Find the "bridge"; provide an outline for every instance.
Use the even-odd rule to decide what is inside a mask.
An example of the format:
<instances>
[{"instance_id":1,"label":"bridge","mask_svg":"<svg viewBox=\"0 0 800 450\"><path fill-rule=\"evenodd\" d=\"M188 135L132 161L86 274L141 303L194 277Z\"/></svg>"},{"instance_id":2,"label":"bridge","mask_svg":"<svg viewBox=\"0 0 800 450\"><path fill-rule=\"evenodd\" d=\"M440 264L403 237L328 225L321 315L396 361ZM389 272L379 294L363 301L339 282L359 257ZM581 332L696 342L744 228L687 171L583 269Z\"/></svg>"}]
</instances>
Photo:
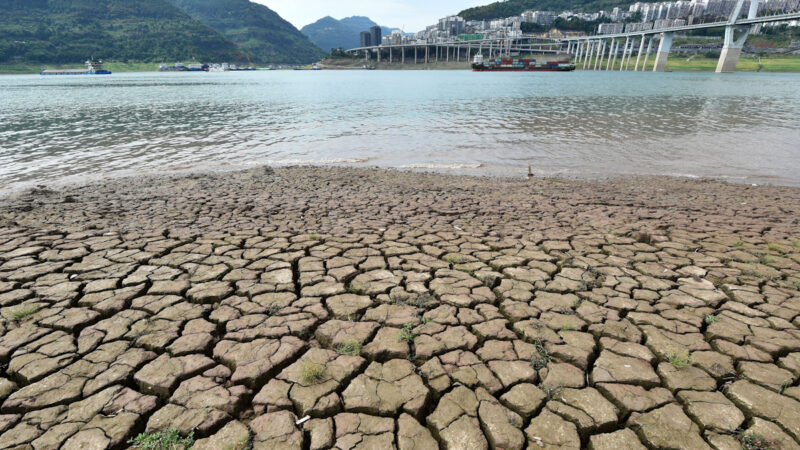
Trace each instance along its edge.
<instances>
[{"instance_id":1,"label":"bridge","mask_svg":"<svg viewBox=\"0 0 800 450\"><path fill-rule=\"evenodd\" d=\"M728 20L620 33L553 39L526 36L475 40L453 40L438 42L425 42L383 45L350 49L347 53L364 55L366 62L375 54L378 62L382 61L419 64L435 61L470 61L474 55L479 53L489 58L509 56L513 54L532 53L563 55L573 58L578 68L588 70L630 70L631 58L637 56L633 71L638 71L644 55L642 70L646 67L657 38L658 44L653 71L660 72L665 70L675 33L714 28L725 28L724 41L716 72L734 72L747 37L757 27L764 24L800 20L800 1L787 11L758 11L759 0L752 0L746 17L741 17L745 0L738 0ZM621 62L616 64L621 52Z\"/></svg>"},{"instance_id":2,"label":"bridge","mask_svg":"<svg viewBox=\"0 0 800 450\"><path fill-rule=\"evenodd\" d=\"M620 45L624 40L619 70L629 70L632 56L637 55L634 70L638 71L642 55L644 55L642 70L646 67L653 48L654 40L657 36L659 40L653 71L660 72L665 70L673 39L676 33L711 28L725 28L725 32L723 46L717 66L716 73L735 72L745 42L750 33L758 26L763 24L796 20L800 19L800 11L795 4L792 11L765 11L763 15L758 14L758 0L752 0L746 19L741 17L744 0L738 0L727 21L712 22L622 33L579 37L558 40L561 46L566 45L566 52L574 57L577 67L588 70L604 70L616 70L616 61L620 51Z\"/></svg>"}]
</instances>

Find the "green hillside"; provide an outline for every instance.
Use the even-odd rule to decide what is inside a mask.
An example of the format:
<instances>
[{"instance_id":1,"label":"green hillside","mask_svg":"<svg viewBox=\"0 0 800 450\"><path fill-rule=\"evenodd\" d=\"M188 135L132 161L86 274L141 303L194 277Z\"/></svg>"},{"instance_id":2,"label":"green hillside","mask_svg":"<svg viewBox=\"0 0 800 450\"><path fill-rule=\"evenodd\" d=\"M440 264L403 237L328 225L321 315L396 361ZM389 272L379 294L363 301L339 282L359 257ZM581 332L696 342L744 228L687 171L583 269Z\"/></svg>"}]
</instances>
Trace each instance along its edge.
<instances>
[{"instance_id":1,"label":"green hillside","mask_svg":"<svg viewBox=\"0 0 800 450\"><path fill-rule=\"evenodd\" d=\"M359 16L348 17L340 20L327 16L314 23L307 25L301 29L302 33L318 46L326 51L333 49L341 48L348 49L355 48L360 46L360 33L368 30L377 24L367 17ZM392 28L381 26L383 36L389 35L398 28Z\"/></svg>"},{"instance_id":2,"label":"green hillside","mask_svg":"<svg viewBox=\"0 0 800 450\"><path fill-rule=\"evenodd\" d=\"M237 45L244 51L251 55L255 63L264 64L276 63L285 64L303 64L317 61L326 56L324 52L293 26L267 7L247 0L170 0L190 15L218 31Z\"/></svg>"},{"instance_id":3,"label":"green hillside","mask_svg":"<svg viewBox=\"0 0 800 450\"><path fill-rule=\"evenodd\" d=\"M327 51L341 47L347 49L359 47L360 41L360 32L355 31L350 27L340 21L328 16L312 24L306 25L300 31L319 47Z\"/></svg>"},{"instance_id":4,"label":"green hillside","mask_svg":"<svg viewBox=\"0 0 800 450\"><path fill-rule=\"evenodd\" d=\"M467 20L485 20L508 17L518 15L527 10L540 10L561 11L570 10L580 12L595 12L601 10L611 10L615 7L625 8L636 2L633 0L509 0L492 3L484 6L469 8L458 14Z\"/></svg>"},{"instance_id":5,"label":"green hillside","mask_svg":"<svg viewBox=\"0 0 800 450\"><path fill-rule=\"evenodd\" d=\"M189 61L193 58L199 61L246 61L250 59L234 43L165 0L0 0L0 63L56 63L80 64L90 57L126 62L131 61L146 62Z\"/></svg>"}]
</instances>

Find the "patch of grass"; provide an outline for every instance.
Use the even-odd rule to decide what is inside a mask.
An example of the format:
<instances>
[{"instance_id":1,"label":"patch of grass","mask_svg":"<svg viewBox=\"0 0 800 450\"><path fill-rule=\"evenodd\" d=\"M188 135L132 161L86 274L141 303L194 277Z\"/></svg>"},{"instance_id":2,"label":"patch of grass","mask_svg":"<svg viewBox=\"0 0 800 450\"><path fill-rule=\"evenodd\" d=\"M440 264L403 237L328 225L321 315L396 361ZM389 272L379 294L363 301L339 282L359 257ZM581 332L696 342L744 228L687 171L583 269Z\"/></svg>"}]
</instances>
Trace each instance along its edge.
<instances>
[{"instance_id":1,"label":"patch of grass","mask_svg":"<svg viewBox=\"0 0 800 450\"><path fill-rule=\"evenodd\" d=\"M800 280L795 280L794 283L795 288L798 290L800 290Z\"/></svg>"},{"instance_id":2,"label":"patch of grass","mask_svg":"<svg viewBox=\"0 0 800 450\"><path fill-rule=\"evenodd\" d=\"M403 340L409 342L413 341L413 334L414 324L412 323L406 323L403 327L399 336L399 340Z\"/></svg>"},{"instance_id":3,"label":"patch of grass","mask_svg":"<svg viewBox=\"0 0 800 450\"><path fill-rule=\"evenodd\" d=\"M792 246L796 248L800 248L800 240L793 239L792 242Z\"/></svg>"},{"instance_id":4,"label":"patch of grass","mask_svg":"<svg viewBox=\"0 0 800 450\"><path fill-rule=\"evenodd\" d=\"M181 437L177 429L172 428L167 429L151 433L142 433L127 442L133 448L143 450L171 450L179 448L182 446L185 448L191 448L194 443L193 432L189 433L186 437Z\"/></svg>"},{"instance_id":5,"label":"patch of grass","mask_svg":"<svg viewBox=\"0 0 800 450\"><path fill-rule=\"evenodd\" d=\"M770 251L775 252L782 254L786 253L785 252L782 246L772 243L768 243L766 248Z\"/></svg>"},{"instance_id":6,"label":"patch of grass","mask_svg":"<svg viewBox=\"0 0 800 450\"><path fill-rule=\"evenodd\" d=\"M745 243L741 239L736 242L733 246L738 248L743 247Z\"/></svg>"},{"instance_id":7,"label":"patch of grass","mask_svg":"<svg viewBox=\"0 0 800 450\"><path fill-rule=\"evenodd\" d=\"M712 324L718 322L720 319L716 316L712 314L710 314L705 316L705 321L707 324Z\"/></svg>"},{"instance_id":8,"label":"patch of grass","mask_svg":"<svg viewBox=\"0 0 800 450\"><path fill-rule=\"evenodd\" d=\"M547 397L548 401L552 400L562 394L564 390L562 386L554 387L547 385L542 384L538 387L544 392Z\"/></svg>"},{"instance_id":9,"label":"patch of grass","mask_svg":"<svg viewBox=\"0 0 800 450\"><path fill-rule=\"evenodd\" d=\"M301 377L303 382L307 384L315 384L322 380L324 375L325 366L319 363L309 360L308 360L303 363L301 370Z\"/></svg>"},{"instance_id":10,"label":"patch of grass","mask_svg":"<svg viewBox=\"0 0 800 450\"><path fill-rule=\"evenodd\" d=\"M769 265L775 263L776 261L774 258L768 255L764 254L759 257L759 262L763 265Z\"/></svg>"},{"instance_id":11,"label":"patch of grass","mask_svg":"<svg viewBox=\"0 0 800 450\"><path fill-rule=\"evenodd\" d=\"M774 440L769 439L761 435L754 433L743 433L737 436L737 440L741 443L743 450L778 450L782 447L779 442Z\"/></svg>"},{"instance_id":12,"label":"patch of grass","mask_svg":"<svg viewBox=\"0 0 800 450\"><path fill-rule=\"evenodd\" d=\"M532 364L535 370L540 370L547 366L552 360L549 350L547 349L543 340L539 338L535 341L535 346L537 354L533 356L532 360Z\"/></svg>"},{"instance_id":13,"label":"patch of grass","mask_svg":"<svg viewBox=\"0 0 800 450\"><path fill-rule=\"evenodd\" d=\"M431 294L427 293L425 294L419 295L414 299L413 303L416 307L423 308L427 303L435 300L435 299Z\"/></svg>"},{"instance_id":14,"label":"patch of grass","mask_svg":"<svg viewBox=\"0 0 800 450\"><path fill-rule=\"evenodd\" d=\"M336 351L340 354L348 356L360 356L361 348L361 343L354 339L348 339L343 342L337 349Z\"/></svg>"},{"instance_id":15,"label":"patch of grass","mask_svg":"<svg viewBox=\"0 0 800 450\"><path fill-rule=\"evenodd\" d=\"M461 260L458 254L451 254L446 257L446 262L448 262L450 264L459 264Z\"/></svg>"},{"instance_id":16,"label":"patch of grass","mask_svg":"<svg viewBox=\"0 0 800 450\"><path fill-rule=\"evenodd\" d=\"M421 320L421 325L423 325L427 324L431 322L431 320L430 318L422 317Z\"/></svg>"},{"instance_id":17,"label":"patch of grass","mask_svg":"<svg viewBox=\"0 0 800 450\"><path fill-rule=\"evenodd\" d=\"M36 313L38 311L38 307L34 305L22 305L19 307L15 308L8 313L13 320L21 321Z\"/></svg>"},{"instance_id":18,"label":"patch of grass","mask_svg":"<svg viewBox=\"0 0 800 450\"><path fill-rule=\"evenodd\" d=\"M370 288L371 286L367 283L356 283L350 282L352 283L349 283L346 289L348 293L359 294L364 292Z\"/></svg>"},{"instance_id":19,"label":"patch of grass","mask_svg":"<svg viewBox=\"0 0 800 450\"><path fill-rule=\"evenodd\" d=\"M574 326L570 325L562 325L560 329L562 331L574 331L576 328Z\"/></svg>"},{"instance_id":20,"label":"patch of grass","mask_svg":"<svg viewBox=\"0 0 800 450\"><path fill-rule=\"evenodd\" d=\"M316 233L312 233L308 235L309 238L316 241L320 240L320 238L318 234Z\"/></svg>"},{"instance_id":21,"label":"patch of grass","mask_svg":"<svg viewBox=\"0 0 800 450\"><path fill-rule=\"evenodd\" d=\"M667 362L677 369L681 370L688 367L693 363L688 350L684 350L679 352L675 351L671 351L666 354Z\"/></svg>"}]
</instances>

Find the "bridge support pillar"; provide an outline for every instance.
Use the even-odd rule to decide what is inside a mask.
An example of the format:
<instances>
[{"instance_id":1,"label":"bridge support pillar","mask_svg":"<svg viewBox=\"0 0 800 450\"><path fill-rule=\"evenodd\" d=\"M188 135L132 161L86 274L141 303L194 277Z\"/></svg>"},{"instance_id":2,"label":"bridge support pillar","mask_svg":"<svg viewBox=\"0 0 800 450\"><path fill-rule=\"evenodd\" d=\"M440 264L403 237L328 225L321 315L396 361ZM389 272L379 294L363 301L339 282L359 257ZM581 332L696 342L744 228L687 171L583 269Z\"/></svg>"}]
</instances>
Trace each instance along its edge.
<instances>
[{"instance_id":1,"label":"bridge support pillar","mask_svg":"<svg viewBox=\"0 0 800 450\"><path fill-rule=\"evenodd\" d=\"M625 67L626 57L628 50L628 49L630 42L630 36L626 37L626 38L622 53L621 62L619 70L623 71Z\"/></svg>"},{"instance_id":2,"label":"bridge support pillar","mask_svg":"<svg viewBox=\"0 0 800 450\"><path fill-rule=\"evenodd\" d=\"M646 71L647 69L647 65L652 48L653 38L653 36L651 36L648 42L648 44L643 65L642 71Z\"/></svg>"},{"instance_id":3,"label":"bridge support pillar","mask_svg":"<svg viewBox=\"0 0 800 450\"><path fill-rule=\"evenodd\" d=\"M613 55L611 55L609 55L610 61L610 70L614 70L615 68L618 53L620 41L616 41L614 45L613 51Z\"/></svg>"},{"instance_id":4,"label":"bridge support pillar","mask_svg":"<svg viewBox=\"0 0 800 450\"><path fill-rule=\"evenodd\" d=\"M727 26L725 32L724 44L716 70L717 73L731 73L736 71L736 67L740 58L744 44L750 32L750 26L741 27ZM740 37L736 40L734 35L737 28L741 33Z\"/></svg>"},{"instance_id":5,"label":"bridge support pillar","mask_svg":"<svg viewBox=\"0 0 800 450\"><path fill-rule=\"evenodd\" d=\"M645 36L643 35L642 34L641 39L640 46L637 54L637 58L635 66L635 71L639 71L639 65L642 54L644 51Z\"/></svg>"},{"instance_id":6,"label":"bridge support pillar","mask_svg":"<svg viewBox=\"0 0 800 450\"><path fill-rule=\"evenodd\" d=\"M653 72L661 72L665 71L669 54L671 49L672 42L674 37L674 32L666 32L668 33L663 33L661 39L656 57Z\"/></svg>"}]
</instances>

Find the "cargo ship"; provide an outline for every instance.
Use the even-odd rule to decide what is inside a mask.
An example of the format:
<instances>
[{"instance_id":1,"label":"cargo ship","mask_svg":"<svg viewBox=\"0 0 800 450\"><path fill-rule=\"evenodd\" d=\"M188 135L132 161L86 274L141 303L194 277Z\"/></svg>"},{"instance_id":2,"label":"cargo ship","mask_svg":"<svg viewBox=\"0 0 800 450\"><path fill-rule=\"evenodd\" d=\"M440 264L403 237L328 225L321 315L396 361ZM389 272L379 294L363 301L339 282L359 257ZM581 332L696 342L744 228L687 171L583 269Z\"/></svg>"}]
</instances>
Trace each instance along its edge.
<instances>
[{"instance_id":1,"label":"cargo ship","mask_svg":"<svg viewBox=\"0 0 800 450\"><path fill-rule=\"evenodd\" d=\"M472 66L472 70L476 72L564 72L575 71L576 65L567 61L554 61L538 62L534 59L491 59L484 63L483 55L479 54L475 56Z\"/></svg>"},{"instance_id":2,"label":"cargo ship","mask_svg":"<svg viewBox=\"0 0 800 450\"><path fill-rule=\"evenodd\" d=\"M103 68L102 61L94 61L91 59L86 61L87 69L74 69L52 70L42 70L39 75L109 75L113 73Z\"/></svg>"}]
</instances>

